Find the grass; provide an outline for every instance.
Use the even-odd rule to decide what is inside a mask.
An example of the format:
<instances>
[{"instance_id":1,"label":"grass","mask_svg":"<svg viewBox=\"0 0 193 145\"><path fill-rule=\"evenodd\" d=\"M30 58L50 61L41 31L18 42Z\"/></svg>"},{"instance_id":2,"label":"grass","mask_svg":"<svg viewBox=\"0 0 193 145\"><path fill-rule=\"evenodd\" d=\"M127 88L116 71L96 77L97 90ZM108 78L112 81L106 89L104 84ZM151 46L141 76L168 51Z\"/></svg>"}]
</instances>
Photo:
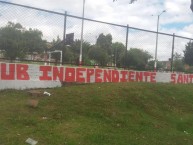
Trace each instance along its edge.
<instances>
[{"instance_id":1,"label":"grass","mask_svg":"<svg viewBox=\"0 0 193 145\"><path fill-rule=\"evenodd\" d=\"M38 145L193 145L193 95L192 91L193 85L152 84L148 83L119 83L115 84L111 83L105 83L101 84L95 84L75 85L65 86L60 88L50 89L44 89L52 94L50 97L43 95L44 90L39 90L42 94L37 97L32 96L26 91L6 90L0 92L0 145L26 145L25 140L30 137L31 138L38 141ZM26 102L32 98L39 100L38 107L34 108L28 106Z\"/></svg>"}]
</instances>

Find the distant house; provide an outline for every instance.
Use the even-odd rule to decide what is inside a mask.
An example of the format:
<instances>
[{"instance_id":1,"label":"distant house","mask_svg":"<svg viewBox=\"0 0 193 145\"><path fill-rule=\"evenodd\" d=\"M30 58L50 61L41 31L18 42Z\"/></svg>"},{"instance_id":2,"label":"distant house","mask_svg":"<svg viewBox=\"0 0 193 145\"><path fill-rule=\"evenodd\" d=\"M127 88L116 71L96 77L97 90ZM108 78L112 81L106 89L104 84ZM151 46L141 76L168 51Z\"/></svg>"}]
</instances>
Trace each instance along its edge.
<instances>
[{"instance_id":1,"label":"distant house","mask_svg":"<svg viewBox=\"0 0 193 145\"><path fill-rule=\"evenodd\" d=\"M167 61L160 61L161 65L162 63L163 69L164 70L170 70L171 68L171 63L170 59Z\"/></svg>"},{"instance_id":2,"label":"distant house","mask_svg":"<svg viewBox=\"0 0 193 145\"><path fill-rule=\"evenodd\" d=\"M44 54L45 56L45 53L41 53L39 54L38 52L34 52L31 54L27 54L25 58L25 59L29 60L38 61L44 61L45 59Z\"/></svg>"}]
</instances>

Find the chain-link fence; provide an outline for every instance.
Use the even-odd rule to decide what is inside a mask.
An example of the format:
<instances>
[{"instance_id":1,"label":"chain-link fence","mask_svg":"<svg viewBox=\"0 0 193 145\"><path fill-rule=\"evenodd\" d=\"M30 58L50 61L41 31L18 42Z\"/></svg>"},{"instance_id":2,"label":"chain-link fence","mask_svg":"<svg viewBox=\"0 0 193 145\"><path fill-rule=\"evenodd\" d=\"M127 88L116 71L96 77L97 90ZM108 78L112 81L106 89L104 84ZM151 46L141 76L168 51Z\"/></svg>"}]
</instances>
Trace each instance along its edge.
<instances>
[{"instance_id":1,"label":"chain-link fence","mask_svg":"<svg viewBox=\"0 0 193 145\"><path fill-rule=\"evenodd\" d=\"M140 49L135 53L141 52L148 55L148 56L138 61L146 61L148 58L148 62L141 62L145 66L138 65L144 69L148 66L152 60L152 66L147 69L155 69L155 61L161 62L163 69L172 70L174 55L176 52L182 56L186 45L193 39L169 34L135 28L128 25L121 25L98 21L70 15L67 12L61 13L36 8L12 3L3 1L0 1L0 56L1 60L5 59L44 62L60 62L64 64L77 64L79 63L81 39L81 33L83 33L83 41L82 45L83 49L83 65L99 65L108 66L125 67L130 66L134 69L140 69L133 66L135 65L126 61L132 61L130 54L134 54L135 50L130 52L131 49ZM18 39L9 40L8 33L1 33L7 30L6 28L10 28L25 34L23 39L14 33L14 38L19 37ZM15 55L11 55L7 52L12 48L16 49L19 47L23 47L20 52L14 51ZM142 58L142 55L135 55L136 59ZM82 21L84 21L84 28L82 32ZM37 37L40 36L35 32L41 32L41 37ZM17 25L18 23L21 24L22 28ZM158 42L155 41L158 34ZM157 53L156 50L156 42L157 44ZM12 33L8 29L7 32ZM26 55L22 55L23 52ZM130 56L130 58L125 58ZM5 34L7 38L5 38ZM58 57L62 56L62 58ZM54 51L59 50L61 51Z\"/></svg>"}]
</instances>

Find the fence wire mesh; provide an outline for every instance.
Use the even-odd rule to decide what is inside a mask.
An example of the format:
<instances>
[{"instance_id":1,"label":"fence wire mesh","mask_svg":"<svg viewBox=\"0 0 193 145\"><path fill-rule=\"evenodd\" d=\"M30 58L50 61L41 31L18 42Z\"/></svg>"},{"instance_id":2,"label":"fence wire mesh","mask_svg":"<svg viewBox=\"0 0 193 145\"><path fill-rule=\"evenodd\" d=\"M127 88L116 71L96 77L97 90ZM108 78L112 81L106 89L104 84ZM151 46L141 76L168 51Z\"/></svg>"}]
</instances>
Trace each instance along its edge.
<instances>
[{"instance_id":1,"label":"fence wire mesh","mask_svg":"<svg viewBox=\"0 0 193 145\"><path fill-rule=\"evenodd\" d=\"M173 60L171 60L176 53L183 57L183 52L187 44L192 39L179 36L151 31L135 28L125 25L112 24L110 23L97 21L70 15L66 12L62 13L34 8L26 6L0 1L0 30L2 30L9 25L10 21L13 25L18 23L22 25L22 29L21 32L25 31L36 30L40 31L42 33L41 40L47 43L42 50L42 51L33 52L34 57L24 57L23 59L31 60L36 61L51 61L56 62L60 55L54 55L51 57L49 56L50 52L57 50L62 50L62 62L63 64L67 63L78 64L80 52L81 37L81 33L83 33L83 63L85 65L97 65L122 67L126 67L124 61L128 61L124 58L130 49L139 49L151 55L150 61L155 61L156 49L156 38L158 33L157 50L157 61L168 63L167 69L172 71L172 66ZM3 34L0 34L0 39L5 41L0 41L0 58L10 59L9 55L6 54L6 49L4 49L5 43L9 43L3 39ZM111 41L110 47L110 51L107 50L107 58L98 55L103 53L98 51L98 45L106 48L100 50L105 51L109 46L107 41ZM73 42L67 42L67 34L73 34ZM29 51L31 46L21 45ZM21 59L19 55L13 58L21 61ZM84 22L83 32L82 31L82 22ZM101 40L99 39L100 37L105 39ZM128 31L128 40L127 37L127 29ZM40 48L32 48L36 50ZM149 68L149 69L153 69L153 66ZM110 34L111 38L107 36ZM40 47L38 44L36 47ZM30 54L27 51L26 54Z\"/></svg>"}]
</instances>

